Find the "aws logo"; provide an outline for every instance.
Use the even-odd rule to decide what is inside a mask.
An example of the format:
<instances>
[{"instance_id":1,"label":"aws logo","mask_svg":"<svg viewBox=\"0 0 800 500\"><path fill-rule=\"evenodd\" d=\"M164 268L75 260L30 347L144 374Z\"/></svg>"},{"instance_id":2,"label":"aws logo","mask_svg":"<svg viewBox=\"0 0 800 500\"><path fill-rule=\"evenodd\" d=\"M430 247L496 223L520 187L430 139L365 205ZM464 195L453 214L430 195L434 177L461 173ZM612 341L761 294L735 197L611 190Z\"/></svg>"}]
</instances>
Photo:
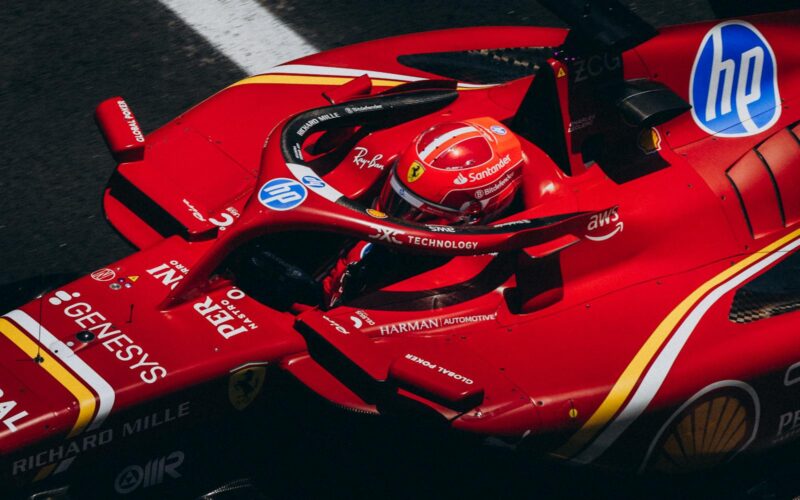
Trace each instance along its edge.
<instances>
[{"instance_id":1,"label":"aws logo","mask_svg":"<svg viewBox=\"0 0 800 500\"><path fill-rule=\"evenodd\" d=\"M621 221L617 206L613 208L600 212L591 216L586 230L595 234L590 235L587 233L586 238L593 241L604 241L611 238L623 230L624 223Z\"/></svg>"},{"instance_id":2,"label":"aws logo","mask_svg":"<svg viewBox=\"0 0 800 500\"><path fill-rule=\"evenodd\" d=\"M778 86L776 57L765 37L752 25L743 21L726 21L715 26L706 34L700 46L693 65L689 92L693 119L702 130L721 137L742 137L756 134L768 129L778 120L781 110Z\"/></svg>"}]
</instances>

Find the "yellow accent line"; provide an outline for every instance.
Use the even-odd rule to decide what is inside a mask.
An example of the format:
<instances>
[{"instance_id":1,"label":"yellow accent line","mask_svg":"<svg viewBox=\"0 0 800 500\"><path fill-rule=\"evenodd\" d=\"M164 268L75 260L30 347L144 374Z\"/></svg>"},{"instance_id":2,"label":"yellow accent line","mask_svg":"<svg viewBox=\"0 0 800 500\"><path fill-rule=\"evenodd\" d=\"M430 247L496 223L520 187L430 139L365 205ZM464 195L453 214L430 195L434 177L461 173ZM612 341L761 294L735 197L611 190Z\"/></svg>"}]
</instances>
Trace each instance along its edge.
<instances>
[{"instance_id":1,"label":"yellow accent line","mask_svg":"<svg viewBox=\"0 0 800 500\"><path fill-rule=\"evenodd\" d=\"M43 467L39 471L34 478L32 482L37 482L42 480L48 477L56 467L57 463L53 463Z\"/></svg>"},{"instance_id":2,"label":"yellow accent line","mask_svg":"<svg viewBox=\"0 0 800 500\"><path fill-rule=\"evenodd\" d=\"M346 84L357 77L322 76L312 75L278 74L266 74L249 77L229 85L227 88L230 88L242 85L257 84L281 84L304 85L324 85L328 86L341 85ZM382 79L371 79L372 85L380 87L393 87L410 82L405 81ZM458 90L472 90L488 88L494 85L478 86L465 86L458 85Z\"/></svg>"},{"instance_id":3,"label":"yellow accent line","mask_svg":"<svg viewBox=\"0 0 800 500\"><path fill-rule=\"evenodd\" d=\"M70 392L76 399L79 405L79 412L76 422L67 437L72 437L78 434L88 425L95 411L96 399L92 392L80 381L65 368L45 349L38 349L35 342L6 319L0 317L0 332L4 335L32 359L39 355L43 360L39 365Z\"/></svg>"},{"instance_id":4,"label":"yellow accent line","mask_svg":"<svg viewBox=\"0 0 800 500\"><path fill-rule=\"evenodd\" d=\"M230 85L228 88L241 85L252 84L283 84L306 85L342 85L356 78L354 77L320 76L306 75L278 74L267 74L265 75L259 75L243 79ZM372 84L376 86L393 87L407 82L401 81L378 79L372 79Z\"/></svg>"},{"instance_id":5,"label":"yellow accent line","mask_svg":"<svg viewBox=\"0 0 800 500\"><path fill-rule=\"evenodd\" d=\"M712 289L735 275L745 268L768 256L777 249L800 236L799 229L765 247L715 276L702 285L680 303L659 325L642 346L616 382L604 400L582 427L567 442L554 452L557 457L570 458L577 454L617 413L624 403L654 356L688 311Z\"/></svg>"}]
</instances>

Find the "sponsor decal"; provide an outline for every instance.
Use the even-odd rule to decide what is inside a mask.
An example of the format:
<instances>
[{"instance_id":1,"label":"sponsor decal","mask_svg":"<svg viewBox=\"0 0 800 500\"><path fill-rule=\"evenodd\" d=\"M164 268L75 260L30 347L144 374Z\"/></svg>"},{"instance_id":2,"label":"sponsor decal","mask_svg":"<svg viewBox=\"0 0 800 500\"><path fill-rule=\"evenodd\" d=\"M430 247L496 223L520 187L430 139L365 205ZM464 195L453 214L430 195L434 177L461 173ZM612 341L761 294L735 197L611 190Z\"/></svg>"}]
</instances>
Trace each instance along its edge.
<instances>
[{"instance_id":1,"label":"sponsor decal","mask_svg":"<svg viewBox=\"0 0 800 500\"><path fill-rule=\"evenodd\" d=\"M362 259L371 251L372 247L372 243L366 243L362 248L360 253L358 258Z\"/></svg>"},{"instance_id":2,"label":"sponsor decal","mask_svg":"<svg viewBox=\"0 0 800 500\"><path fill-rule=\"evenodd\" d=\"M72 297L76 298L81 295L77 293L70 294L64 291L60 291L48 301L56 307L66 303L62 311L64 315L72 319L81 330L87 330L95 335L106 350L113 354L115 359L128 365L129 370L138 370L139 377L145 384L151 384L166 376L168 372L158 361L153 361L143 347L137 345L133 339L119 328L113 325L106 317L87 302L71 302Z\"/></svg>"},{"instance_id":3,"label":"sponsor decal","mask_svg":"<svg viewBox=\"0 0 800 500\"><path fill-rule=\"evenodd\" d=\"M665 472L687 472L694 469L705 468L727 461L746 448L755 438L759 424L760 406L757 394L749 384L734 380L723 380L706 387L693 396L674 413L661 428L652 442L639 471L647 469Z\"/></svg>"},{"instance_id":4,"label":"sponsor decal","mask_svg":"<svg viewBox=\"0 0 800 500\"><path fill-rule=\"evenodd\" d=\"M338 113L334 112L321 115L311 119L305 123L298 129L297 134L299 137L303 137L307 133L309 129L315 125L335 118L339 118L340 116Z\"/></svg>"},{"instance_id":5,"label":"sponsor decal","mask_svg":"<svg viewBox=\"0 0 800 500\"><path fill-rule=\"evenodd\" d=\"M355 106L344 107L346 113L351 114L362 112L371 111L378 111L383 109L383 105L379 104L375 104L371 105Z\"/></svg>"},{"instance_id":6,"label":"sponsor decal","mask_svg":"<svg viewBox=\"0 0 800 500\"><path fill-rule=\"evenodd\" d=\"M102 268L91 273L90 277L96 281L105 282L113 280L116 276L115 272L111 269L107 268Z\"/></svg>"},{"instance_id":7,"label":"sponsor decal","mask_svg":"<svg viewBox=\"0 0 800 500\"><path fill-rule=\"evenodd\" d=\"M476 249L479 243L475 241L457 241L423 237L416 236L408 236L408 240L409 244L422 247L433 248L462 249Z\"/></svg>"},{"instance_id":8,"label":"sponsor decal","mask_svg":"<svg viewBox=\"0 0 800 500\"><path fill-rule=\"evenodd\" d=\"M284 211L293 209L303 203L307 197L307 190L304 185L295 180L286 178L274 178L263 185L259 192L258 198L261 204L270 209L278 211Z\"/></svg>"},{"instance_id":9,"label":"sponsor decal","mask_svg":"<svg viewBox=\"0 0 800 500\"><path fill-rule=\"evenodd\" d=\"M490 128L491 131L497 135L503 136L507 134L507 130L503 127L499 125L492 125Z\"/></svg>"},{"instance_id":10,"label":"sponsor decal","mask_svg":"<svg viewBox=\"0 0 800 500\"><path fill-rule=\"evenodd\" d=\"M229 401L235 409L241 411L247 408L258 396L261 392L265 380L266 372L266 366L262 365L260 366L250 366L236 371L229 377L228 390L228 395Z\"/></svg>"},{"instance_id":11,"label":"sponsor decal","mask_svg":"<svg viewBox=\"0 0 800 500\"><path fill-rule=\"evenodd\" d=\"M449 326L494 321L497 316L496 312L491 314L482 314L450 317L425 319L410 321L388 325L383 325L379 327L380 334L384 336L397 334L431 330Z\"/></svg>"},{"instance_id":12,"label":"sponsor decal","mask_svg":"<svg viewBox=\"0 0 800 500\"><path fill-rule=\"evenodd\" d=\"M345 335L349 335L350 333L347 329L326 315L322 315L322 318L327 321L330 326L331 326L340 333L341 333Z\"/></svg>"},{"instance_id":13,"label":"sponsor decal","mask_svg":"<svg viewBox=\"0 0 800 500\"><path fill-rule=\"evenodd\" d=\"M491 176L510 163L510 155L506 154L505 156L498 160L498 162L477 173L469 173L468 177L470 182L479 181Z\"/></svg>"},{"instance_id":14,"label":"sponsor decal","mask_svg":"<svg viewBox=\"0 0 800 500\"><path fill-rule=\"evenodd\" d=\"M377 233L369 236L369 238L374 239L378 241L387 241L391 243L402 245L402 242L395 237L400 236L406 234L402 231L397 230L390 228L380 227L376 227Z\"/></svg>"},{"instance_id":15,"label":"sponsor decal","mask_svg":"<svg viewBox=\"0 0 800 500\"><path fill-rule=\"evenodd\" d=\"M371 159L367 159L369 152L367 148L359 146L353 148L355 154L352 161L356 165L361 169L366 168L368 169L373 168L383 171L385 168L385 164L379 162L384 158L382 154L373 155Z\"/></svg>"},{"instance_id":16,"label":"sponsor decal","mask_svg":"<svg viewBox=\"0 0 800 500\"><path fill-rule=\"evenodd\" d=\"M580 58L575 60L573 65L574 73L574 82L577 83L600 76L608 71L613 71L621 67L622 62L620 56L612 56L606 53L589 56L588 58Z\"/></svg>"},{"instance_id":17,"label":"sponsor decal","mask_svg":"<svg viewBox=\"0 0 800 500\"><path fill-rule=\"evenodd\" d=\"M326 184L323 180L316 176L312 175L306 175L301 178L302 183L307 186L313 189L318 189L325 188Z\"/></svg>"},{"instance_id":18,"label":"sponsor decal","mask_svg":"<svg viewBox=\"0 0 800 500\"><path fill-rule=\"evenodd\" d=\"M511 171L502 178L494 184L484 188L476 190L475 195L476 199L481 199L490 196L500 190L507 185L510 181L516 177L516 172Z\"/></svg>"},{"instance_id":19,"label":"sponsor decal","mask_svg":"<svg viewBox=\"0 0 800 500\"><path fill-rule=\"evenodd\" d=\"M190 415L190 401L184 402L126 421L115 427L108 428L91 434L85 434L78 438L35 453L15 461L11 465L13 475L30 472L36 469L60 462L69 464L75 458L82 453L105 445L120 437L124 438L142 433L186 417Z\"/></svg>"},{"instance_id":20,"label":"sponsor decal","mask_svg":"<svg viewBox=\"0 0 800 500\"><path fill-rule=\"evenodd\" d=\"M713 27L705 36L698 50L691 73L689 97L694 121L704 131L722 137L740 137L754 135L769 129L779 118L781 111L777 72L777 60L771 47L764 36L752 25L743 21L734 20L723 22Z\"/></svg>"},{"instance_id":21,"label":"sponsor decal","mask_svg":"<svg viewBox=\"0 0 800 500\"><path fill-rule=\"evenodd\" d=\"M367 210L366 208L366 213L374 218L380 219L384 219L388 217L388 215L381 211L369 208Z\"/></svg>"},{"instance_id":22,"label":"sponsor decal","mask_svg":"<svg viewBox=\"0 0 800 500\"><path fill-rule=\"evenodd\" d=\"M221 230L224 230L240 217L240 213L233 207L227 207L225 210L214 216L206 218L189 200L183 198L182 202L184 203L195 218L202 222L208 222L216 226Z\"/></svg>"},{"instance_id":23,"label":"sponsor decal","mask_svg":"<svg viewBox=\"0 0 800 500\"><path fill-rule=\"evenodd\" d=\"M784 385L787 387L795 384L800 382L800 362L796 362L787 368L784 378Z\"/></svg>"},{"instance_id":24,"label":"sponsor decal","mask_svg":"<svg viewBox=\"0 0 800 500\"><path fill-rule=\"evenodd\" d=\"M375 326L375 321L371 319L365 311L361 310L357 310L354 314L350 316L350 319L353 324L354 328L360 329L365 323L370 326Z\"/></svg>"},{"instance_id":25,"label":"sponsor decal","mask_svg":"<svg viewBox=\"0 0 800 500\"><path fill-rule=\"evenodd\" d=\"M239 300L245 296L244 292L236 288L231 288L226 294L226 298L217 302L209 296L206 296L204 301L193 303L193 309L206 319L210 323L215 327L217 331L223 338L228 339L246 331L258 329L258 325L239 309L233 301Z\"/></svg>"},{"instance_id":26,"label":"sponsor decal","mask_svg":"<svg viewBox=\"0 0 800 500\"><path fill-rule=\"evenodd\" d=\"M116 492L123 495L131 493L140 488L143 489L163 483L166 478L170 478L177 479L182 477L178 469L184 462L185 456L182 451L174 451L168 455L154 458L142 465L129 465L118 474L115 480L114 487Z\"/></svg>"},{"instance_id":27,"label":"sponsor decal","mask_svg":"<svg viewBox=\"0 0 800 500\"><path fill-rule=\"evenodd\" d=\"M464 173L459 173L459 175L454 179L453 183L456 185L461 185L465 184L468 180L463 174Z\"/></svg>"},{"instance_id":28,"label":"sponsor decal","mask_svg":"<svg viewBox=\"0 0 800 500\"><path fill-rule=\"evenodd\" d=\"M613 208L591 216L587 227L587 231L596 231L602 234L588 235L584 236L591 241L604 241L611 238L623 230L624 224L620 219L617 207Z\"/></svg>"},{"instance_id":29,"label":"sponsor decal","mask_svg":"<svg viewBox=\"0 0 800 500\"><path fill-rule=\"evenodd\" d=\"M411 354L406 354L405 359L412 361L432 370L461 382L467 385L471 385L475 382L471 379L446 368L440 365L435 364L418 356Z\"/></svg>"},{"instance_id":30,"label":"sponsor decal","mask_svg":"<svg viewBox=\"0 0 800 500\"><path fill-rule=\"evenodd\" d=\"M17 423L29 415L27 411L24 410L20 411L13 411L17 406L17 401L10 399L5 399L5 392L0 388L0 421L12 432L17 432Z\"/></svg>"},{"instance_id":31,"label":"sponsor decal","mask_svg":"<svg viewBox=\"0 0 800 500\"><path fill-rule=\"evenodd\" d=\"M637 145L642 152L646 154L651 154L661 150L661 142L662 140L660 134L656 128L650 128L649 129L645 129L640 132L638 138Z\"/></svg>"},{"instance_id":32,"label":"sponsor decal","mask_svg":"<svg viewBox=\"0 0 800 500\"><path fill-rule=\"evenodd\" d=\"M123 118L126 122L136 142L143 143L145 142L144 136L137 121L133 115L127 103L123 100L118 100L117 104L122 114Z\"/></svg>"},{"instance_id":33,"label":"sponsor decal","mask_svg":"<svg viewBox=\"0 0 800 500\"><path fill-rule=\"evenodd\" d=\"M800 410L795 410L784 413L780 415L776 434L773 443L776 443L796 436L800 431Z\"/></svg>"},{"instance_id":34,"label":"sponsor decal","mask_svg":"<svg viewBox=\"0 0 800 500\"><path fill-rule=\"evenodd\" d=\"M454 227L443 225L437 225L427 224L426 226L430 231L444 233L455 233L456 231Z\"/></svg>"},{"instance_id":35,"label":"sponsor decal","mask_svg":"<svg viewBox=\"0 0 800 500\"><path fill-rule=\"evenodd\" d=\"M174 290L178 284L189 271L189 268L183 265L177 260L172 260L168 263L164 263L156 267L146 270L147 273L160 281L164 285L169 287Z\"/></svg>"},{"instance_id":36,"label":"sponsor decal","mask_svg":"<svg viewBox=\"0 0 800 500\"><path fill-rule=\"evenodd\" d=\"M597 115L593 114L588 116L579 118L575 120L571 121L568 127L568 132L571 133L588 127L592 125Z\"/></svg>"},{"instance_id":37,"label":"sponsor decal","mask_svg":"<svg viewBox=\"0 0 800 500\"><path fill-rule=\"evenodd\" d=\"M566 73L563 67L559 67L559 69L557 73L557 78L562 78L566 76Z\"/></svg>"},{"instance_id":38,"label":"sponsor decal","mask_svg":"<svg viewBox=\"0 0 800 500\"><path fill-rule=\"evenodd\" d=\"M417 161L414 161L409 168L406 176L409 183L412 183L416 181L424 174L425 170L422 164Z\"/></svg>"}]
</instances>

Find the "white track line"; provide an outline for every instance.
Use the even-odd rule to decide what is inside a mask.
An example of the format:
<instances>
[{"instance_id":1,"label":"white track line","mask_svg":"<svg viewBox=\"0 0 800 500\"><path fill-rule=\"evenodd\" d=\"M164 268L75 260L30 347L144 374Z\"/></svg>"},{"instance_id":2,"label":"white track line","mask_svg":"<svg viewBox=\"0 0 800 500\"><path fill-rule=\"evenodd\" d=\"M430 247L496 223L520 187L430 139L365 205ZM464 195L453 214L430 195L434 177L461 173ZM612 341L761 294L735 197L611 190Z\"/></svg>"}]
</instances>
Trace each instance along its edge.
<instances>
[{"instance_id":1,"label":"white track line","mask_svg":"<svg viewBox=\"0 0 800 500\"><path fill-rule=\"evenodd\" d=\"M258 74L278 64L319 51L283 23L255 0L205 0L201 2L194 0L160 0L162 4L178 16L189 26L206 39L218 50L249 74Z\"/></svg>"}]
</instances>

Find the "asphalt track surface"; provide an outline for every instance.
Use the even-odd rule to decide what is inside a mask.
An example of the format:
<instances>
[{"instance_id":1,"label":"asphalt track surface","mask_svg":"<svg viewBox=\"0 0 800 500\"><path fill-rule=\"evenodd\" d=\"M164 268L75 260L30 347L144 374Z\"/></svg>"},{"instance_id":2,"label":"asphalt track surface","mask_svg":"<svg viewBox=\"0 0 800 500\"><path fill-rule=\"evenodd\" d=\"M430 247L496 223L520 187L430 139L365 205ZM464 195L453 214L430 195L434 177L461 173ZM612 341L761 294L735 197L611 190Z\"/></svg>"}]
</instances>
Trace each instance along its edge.
<instances>
[{"instance_id":1,"label":"asphalt track surface","mask_svg":"<svg viewBox=\"0 0 800 500\"><path fill-rule=\"evenodd\" d=\"M150 131L247 73L159 1L5 0L0 4L0 210L0 285L54 273L86 273L133 251L104 220L100 204L102 190L115 166L93 122L93 107L108 96L121 95L129 101L145 131ZM401 33L474 25L562 25L559 21L534 2L528 0L435 2L414 0L403 2L291 0L261 1L262 7L318 50ZM420 494L445 491L460 497L469 491L489 496L490 484L497 484L496 497L580 495L581 488L588 485L586 496L640 496L648 485L603 489L597 485L616 482L615 477L559 471L548 477L530 472L529 465L493 451L480 456L457 459L473 465L459 472L455 466L440 466L432 459L419 461L426 471L412 474L412 480L422 483ZM386 495L396 487L413 497L413 492L402 476L415 468L408 455L399 460L398 473L376 474L376 466L361 463L348 452L346 439L339 437L336 443L309 453L323 457L312 460L328 478L345 477L332 485L331 496ZM680 2L661 0L625 1L648 22L659 26L737 15L756 10L777 10L798 6L797 0L737 3L699 0ZM279 496L292 495L293 489L285 484L277 488ZM368 469L374 477L361 480L359 467ZM497 475L481 483L475 472ZM392 470L391 450L386 450L386 470ZM286 483L303 480L289 476ZM465 482L472 490L458 487Z\"/></svg>"}]
</instances>

